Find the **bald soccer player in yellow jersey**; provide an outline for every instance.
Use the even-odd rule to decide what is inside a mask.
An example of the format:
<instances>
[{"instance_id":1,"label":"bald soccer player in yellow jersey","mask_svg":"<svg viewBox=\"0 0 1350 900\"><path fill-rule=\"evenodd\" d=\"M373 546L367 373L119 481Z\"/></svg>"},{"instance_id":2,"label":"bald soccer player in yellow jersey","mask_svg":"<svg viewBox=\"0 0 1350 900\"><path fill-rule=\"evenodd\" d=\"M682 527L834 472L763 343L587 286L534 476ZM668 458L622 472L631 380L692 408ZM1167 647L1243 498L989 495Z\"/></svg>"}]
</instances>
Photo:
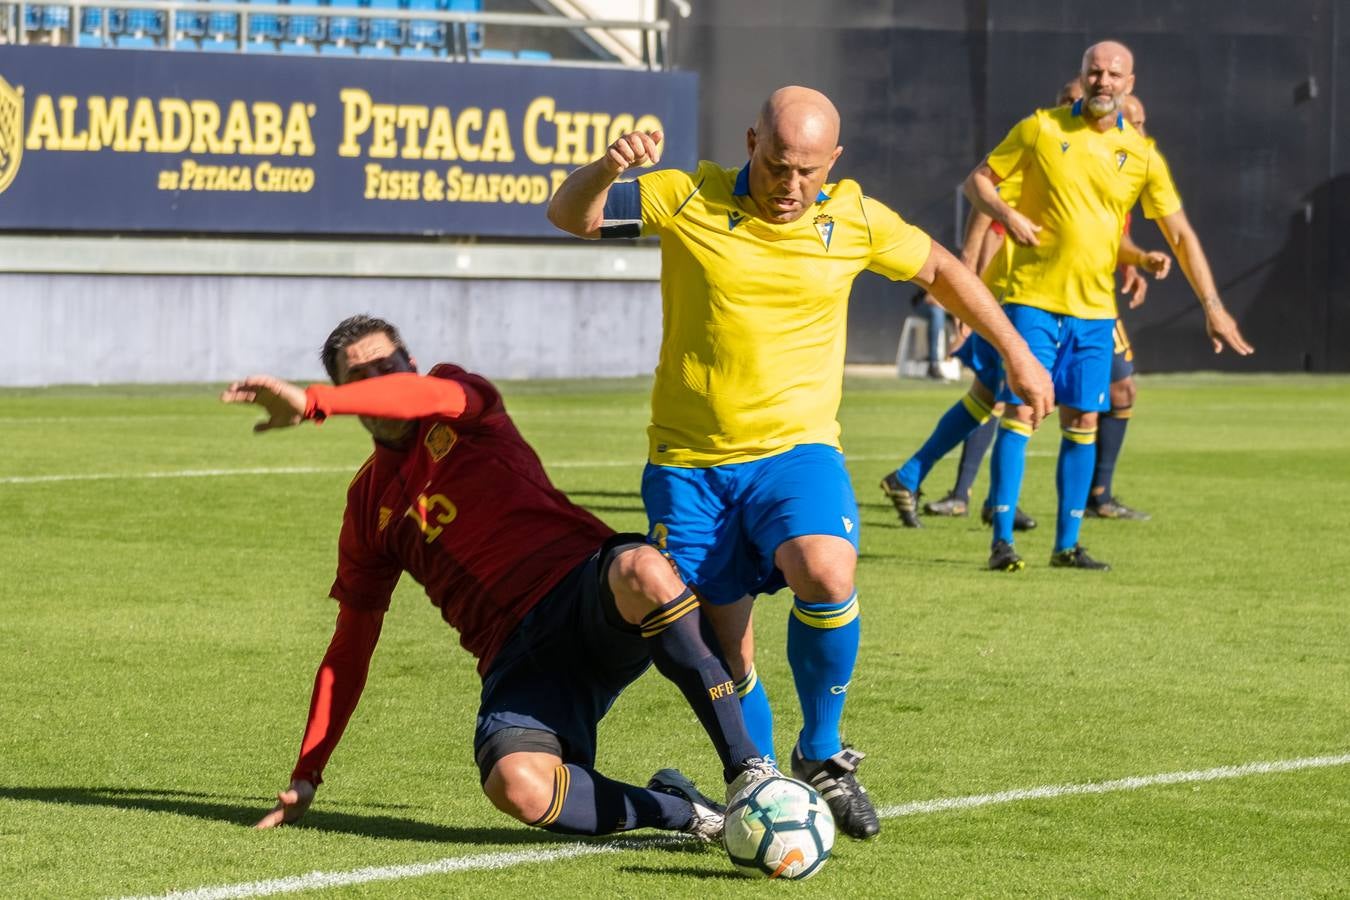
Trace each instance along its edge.
<instances>
[{"instance_id":1,"label":"bald soccer player in yellow jersey","mask_svg":"<svg viewBox=\"0 0 1350 900\"><path fill-rule=\"evenodd\" d=\"M1253 352L1220 299L1201 245L1185 214L1165 162L1153 142L1138 134L1122 117L1121 104L1134 85L1133 56L1125 45L1110 41L1093 45L1084 53L1080 75L1085 96L1071 106L1038 111L1017 124L966 181L966 192L974 205L1003 224L1016 246L1012 248L1002 300L1006 312L1043 364L1053 371L1062 432L1057 475L1059 498L1052 566L1102 570L1110 567L1088 556L1077 542L1094 466L1098 412L1107 409L1115 316L1114 271L1118 260L1160 272L1166 254L1143 254L1135 260L1118 256L1126 215L1138 200L1148 218L1156 220L1204 309L1207 330L1217 353L1226 345L1243 355ZM1006 403L991 465L994 531L989 568L1014 572L1025 565L1012 546L1012 517L1020 492L1032 417L1013 387L1005 386L997 397ZM1019 207L1015 210L999 198L997 184L1020 171L1024 178Z\"/></svg>"},{"instance_id":2,"label":"bald soccer player in yellow jersey","mask_svg":"<svg viewBox=\"0 0 1350 900\"><path fill-rule=\"evenodd\" d=\"M920 284L948 309L961 316L1005 355L1008 380L1026 395L1032 416L1051 405L1049 378L979 280L952 255L849 180L828 180L840 153L838 113L826 96L808 88L786 87L769 96L747 136L748 163L738 169L702 161L694 172L653 171L627 183L615 183L630 167L659 161L662 134L633 132L613 142L604 157L568 176L549 205L550 221L581 238L659 236L662 254L663 338L652 396L649 460L642 482L652 542L666 554L700 594L737 684L751 733L764 756L773 756L772 717L754 670L751 613L753 596L790 586L794 594L787 649L805 721L791 756L793 775L814 785L826 799L842 832L866 838L880 830L877 815L854 773L863 754L842 745L838 728L858 649L859 621L854 579L860 522L839 443L837 411L841 395L849 291L863 269Z\"/></svg>"}]
</instances>

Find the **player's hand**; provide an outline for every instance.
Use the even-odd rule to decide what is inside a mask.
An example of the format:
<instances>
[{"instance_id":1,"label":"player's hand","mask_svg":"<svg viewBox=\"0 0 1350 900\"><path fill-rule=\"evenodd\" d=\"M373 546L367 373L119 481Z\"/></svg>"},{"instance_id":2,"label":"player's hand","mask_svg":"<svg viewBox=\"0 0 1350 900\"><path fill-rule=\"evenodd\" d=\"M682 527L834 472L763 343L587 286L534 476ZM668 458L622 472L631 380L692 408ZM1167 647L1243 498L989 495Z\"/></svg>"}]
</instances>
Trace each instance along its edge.
<instances>
[{"instance_id":1,"label":"player's hand","mask_svg":"<svg viewBox=\"0 0 1350 900\"><path fill-rule=\"evenodd\" d=\"M317 787L307 780L293 780L288 789L278 793L276 806L259 820L254 827L258 829L266 829L295 822L303 816L313 801Z\"/></svg>"},{"instance_id":2,"label":"player's hand","mask_svg":"<svg viewBox=\"0 0 1350 900\"><path fill-rule=\"evenodd\" d=\"M220 396L221 403L250 403L263 407L270 417L254 425L254 431L258 432L297 425L302 421L307 402L304 390L296 385L271 376L254 375L231 384Z\"/></svg>"},{"instance_id":3,"label":"player's hand","mask_svg":"<svg viewBox=\"0 0 1350 900\"><path fill-rule=\"evenodd\" d=\"M1206 329L1216 354L1222 352L1225 345L1240 355L1245 356L1253 354L1255 350L1243 337L1235 321L1218 300L1204 303L1206 315Z\"/></svg>"},{"instance_id":4,"label":"player's hand","mask_svg":"<svg viewBox=\"0 0 1350 900\"><path fill-rule=\"evenodd\" d=\"M1173 260L1171 256L1161 251L1148 251L1142 255L1139 265L1151 273L1155 279L1160 280L1165 279L1170 272Z\"/></svg>"},{"instance_id":5,"label":"player's hand","mask_svg":"<svg viewBox=\"0 0 1350 900\"><path fill-rule=\"evenodd\" d=\"M1149 288L1147 281L1136 266L1132 265L1122 266L1121 289L1122 294L1132 297L1127 308L1134 309L1143 304Z\"/></svg>"},{"instance_id":6,"label":"player's hand","mask_svg":"<svg viewBox=\"0 0 1350 900\"><path fill-rule=\"evenodd\" d=\"M1042 226L1036 224L1023 214L1014 209L1010 209L1008 220L1005 224L1005 228L1008 234L1017 244L1025 246L1039 246L1038 232L1042 231Z\"/></svg>"},{"instance_id":7,"label":"player's hand","mask_svg":"<svg viewBox=\"0 0 1350 900\"><path fill-rule=\"evenodd\" d=\"M620 137L609 146L605 158L612 173L616 178L631 167L657 163L660 159L663 133L659 131L650 132L630 132Z\"/></svg>"},{"instance_id":8,"label":"player's hand","mask_svg":"<svg viewBox=\"0 0 1350 900\"><path fill-rule=\"evenodd\" d=\"M1029 410L1031 417L1031 424L1034 429L1053 410L1055 402L1052 377L1024 345L1005 357L1005 375L1009 390L1017 396Z\"/></svg>"}]
</instances>

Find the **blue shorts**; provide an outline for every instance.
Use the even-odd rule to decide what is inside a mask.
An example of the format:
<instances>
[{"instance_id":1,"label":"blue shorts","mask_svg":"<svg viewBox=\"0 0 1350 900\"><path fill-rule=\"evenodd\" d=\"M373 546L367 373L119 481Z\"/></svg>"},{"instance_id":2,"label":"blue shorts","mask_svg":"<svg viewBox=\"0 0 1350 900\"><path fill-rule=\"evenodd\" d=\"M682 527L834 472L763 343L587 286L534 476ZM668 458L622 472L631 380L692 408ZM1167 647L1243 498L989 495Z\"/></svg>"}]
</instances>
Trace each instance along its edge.
<instances>
[{"instance_id":1,"label":"blue shorts","mask_svg":"<svg viewBox=\"0 0 1350 900\"><path fill-rule=\"evenodd\" d=\"M555 735L565 762L590 766L595 762L597 725L623 689L646 670L651 656L638 628L622 622L604 576L615 549L642 540L642 535L626 535L627 543L613 541L569 572L525 617L495 657L483 680L473 748L484 778L487 772L480 752L489 738L505 728L524 728Z\"/></svg>"},{"instance_id":2,"label":"blue shorts","mask_svg":"<svg viewBox=\"0 0 1350 900\"><path fill-rule=\"evenodd\" d=\"M851 542L857 551L860 525L856 501L841 451L827 445L809 444L760 460L702 468L646 465L641 489L650 522L648 540L674 562L681 575L705 600L716 605L731 604L744 596L775 592L786 586L786 580L774 563L775 550L785 541L805 535L834 535Z\"/></svg>"},{"instance_id":3,"label":"blue shorts","mask_svg":"<svg viewBox=\"0 0 1350 900\"><path fill-rule=\"evenodd\" d=\"M977 333L972 332L953 355L971 370L977 380L992 392L996 391L999 386L1001 378L1001 359L996 349Z\"/></svg>"},{"instance_id":4,"label":"blue shorts","mask_svg":"<svg viewBox=\"0 0 1350 900\"><path fill-rule=\"evenodd\" d=\"M1115 322L1114 337L1114 351L1111 364L1110 381L1114 383L1129 377L1134 373L1133 356L1132 348L1122 321L1118 318Z\"/></svg>"},{"instance_id":5,"label":"blue shorts","mask_svg":"<svg viewBox=\"0 0 1350 900\"><path fill-rule=\"evenodd\" d=\"M1051 374L1057 405L1088 412L1109 410L1109 391L1113 345L1114 319L1083 319L1019 304L1006 304L1003 311L1026 341L1032 353ZM1023 405L1004 383L998 392L997 400Z\"/></svg>"}]
</instances>

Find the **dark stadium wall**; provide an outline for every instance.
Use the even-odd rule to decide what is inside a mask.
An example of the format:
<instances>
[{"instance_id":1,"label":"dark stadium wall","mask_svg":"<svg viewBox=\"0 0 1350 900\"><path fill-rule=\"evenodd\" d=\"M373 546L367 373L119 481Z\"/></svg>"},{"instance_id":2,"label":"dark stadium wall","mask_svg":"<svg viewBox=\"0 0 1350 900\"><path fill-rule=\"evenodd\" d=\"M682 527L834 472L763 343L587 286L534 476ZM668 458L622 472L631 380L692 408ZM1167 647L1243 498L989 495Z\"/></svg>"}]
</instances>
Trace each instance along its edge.
<instances>
[{"instance_id":1,"label":"dark stadium wall","mask_svg":"<svg viewBox=\"0 0 1350 900\"><path fill-rule=\"evenodd\" d=\"M700 156L736 164L745 157L744 134L765 94L783 83L802 83L825 90L841 108L844 152L835 173L852 178L949 246L954 244L955 188L978 160L1022 115L1052 102L1059 86L1076 72L1084 47L1108 36L1125 42L1136 52L1136 91L1147 106L1149 131L1165 153L1228 306L1258 348L1256 359L1214 356L1203 334L1203 318L1179 270L1153 288L1144 307L1124 314L1141 371L1350 371L1350 125L1350 100L1336 83L1350 68L1350 9L1338 9L1339 0L1118 2L1105 11L1064 0L1028 0L1015 4L987 0L817 3L810 0L704 1L673 35L674 61L700 75ZM853 362L891 362L914 289L867 275L855 287L850 313L849 359ZM1157 228L1137 214L1134 235L1144 247L1166 248Z\"/></svg>"}]
</instances>

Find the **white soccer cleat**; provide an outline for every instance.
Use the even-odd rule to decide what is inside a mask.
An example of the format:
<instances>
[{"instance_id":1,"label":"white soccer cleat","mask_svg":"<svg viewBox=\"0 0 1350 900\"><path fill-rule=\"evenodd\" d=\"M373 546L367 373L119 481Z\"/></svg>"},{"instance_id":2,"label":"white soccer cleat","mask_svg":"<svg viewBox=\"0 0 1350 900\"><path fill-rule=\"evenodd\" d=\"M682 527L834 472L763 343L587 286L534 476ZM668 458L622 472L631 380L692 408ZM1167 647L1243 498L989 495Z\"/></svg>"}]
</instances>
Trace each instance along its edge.
<instances>
[{"instance_id":1,"label":"white soccer cleat","mask_svg":"<svg viewBox=\"0 0 1350 900\"><path fill-rule=\"evenodd\" d=\"M775 777L782 777L782 774L771 760L765 758L755 757L745 761L745 769L736 776L727 786L726 796L728 806L732 803L736 797L758 782Z\"/></svg>"}]
</instances>

